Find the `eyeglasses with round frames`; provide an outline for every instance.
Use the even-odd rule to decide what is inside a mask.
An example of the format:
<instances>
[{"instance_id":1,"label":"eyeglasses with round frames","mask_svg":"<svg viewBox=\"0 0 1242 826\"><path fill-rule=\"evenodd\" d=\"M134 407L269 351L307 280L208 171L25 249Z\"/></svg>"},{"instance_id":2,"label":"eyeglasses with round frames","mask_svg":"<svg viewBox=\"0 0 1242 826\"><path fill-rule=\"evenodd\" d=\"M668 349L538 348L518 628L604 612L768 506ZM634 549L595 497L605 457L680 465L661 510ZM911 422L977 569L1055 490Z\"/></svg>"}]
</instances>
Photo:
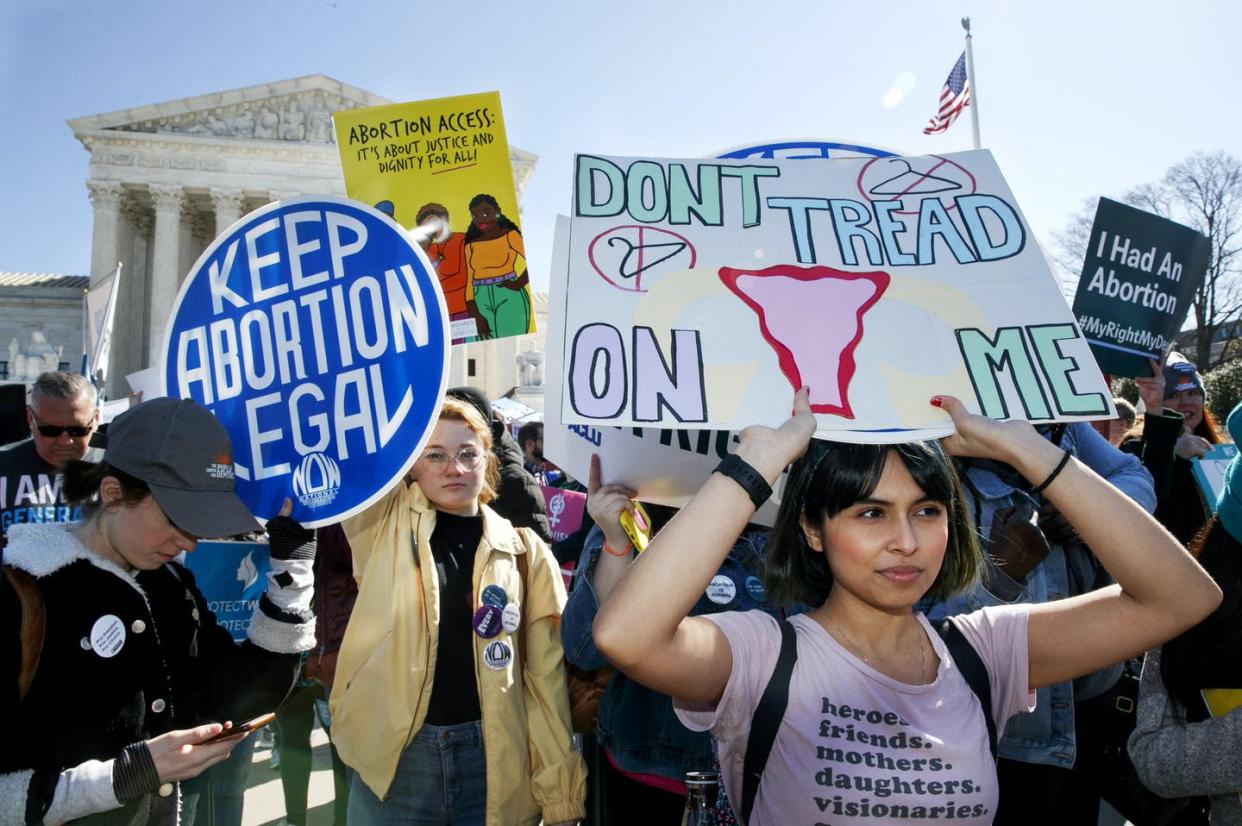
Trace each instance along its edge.
<instances>
[{"instance_id":1,"label":"eyeglasses with round frames","mask_svg":"<svg viewBox=\"0 0 1242 826\"><path fill-rule=\"evenodd\" d=\"M483 451L472 447L465 447L453 455L443 450L434 448L426 451L422 454L422 460L434 470L438 472L443 472L447 470L451 461L454 461L467 472L476 469L485 457Z\"/></svg>"}]
</instances>

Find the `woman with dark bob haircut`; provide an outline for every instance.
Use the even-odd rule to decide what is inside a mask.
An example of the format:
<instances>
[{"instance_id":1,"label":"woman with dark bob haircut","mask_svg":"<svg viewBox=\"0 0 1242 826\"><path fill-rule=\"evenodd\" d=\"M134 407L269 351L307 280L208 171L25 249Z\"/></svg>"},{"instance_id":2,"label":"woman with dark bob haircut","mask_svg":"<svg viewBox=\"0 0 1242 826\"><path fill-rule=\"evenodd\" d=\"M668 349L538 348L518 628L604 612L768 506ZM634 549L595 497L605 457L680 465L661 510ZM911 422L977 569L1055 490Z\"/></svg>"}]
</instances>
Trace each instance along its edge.
<instances>
[{"instance_id":1,"label":"woman with dark bob haircut","mask_svg":"<svg viewBox=\"0 0 1242 826\"><path fill-rule=\"evenodd\" d=\"M864 445L813 440L806 453L791 465L782 501L803 503L801 508L782 506L771 537L765 577L771 600L786 607L800 604L818 606L826 602L833 585L833 576L824 554L811 548L802 527L802 520L836 515L854 503L869 498L881 480L890 455L897 457L927 498L946 507L949 529L945 562L927 595L944 599L971 586L982 564L981 550L964 502L958 478L950 460L937 442L920 442L891 445Z\"/></svg>"},{"instance_id":2,"label":"woman with dark bob haircut","mask_svg":"<svg viewBox=\"0 0 1242 826\"><path fill-rule=\"evenodd\" d=\"M738 446L681 512L660 532L608 597L593 625L595 642L603 654L633 680L672 697L681 723L716 736L725 788L748 824L923 823L932 818L963 824L991 824L997 807L997 777L988 729L1001 730L1012 714L1033 708L1034 689L1083 675L1153 647L1197 623L1220 603L1220 590L1172 536L1128 498L1021 421L997 422L968 412L955 397L934 397L931 402L951 416L955 432L938 442L872 446L812 443L815 422L805 387L794 396L794 415L778 428L752 426L743 431ZM955 617L939 634L914 607L928 593L948 595L973 583L981 555L963 509L961 491L947 455L999 460L1016 469L1066 517L1119 584L1081 596L1038 605L1002 605ZM687 617L742 529L789 463L793 463L768 555L769 590L775 598L813 608L782 623L758 610ZM788 698L778 726L755 725L760 708L780 707L782 691ZM765 761L751 736L764 729L773 733ZM793 652L792 670L773 675ZM945 640L954 641L958 662Z\"/></svg>"}]
</instances>

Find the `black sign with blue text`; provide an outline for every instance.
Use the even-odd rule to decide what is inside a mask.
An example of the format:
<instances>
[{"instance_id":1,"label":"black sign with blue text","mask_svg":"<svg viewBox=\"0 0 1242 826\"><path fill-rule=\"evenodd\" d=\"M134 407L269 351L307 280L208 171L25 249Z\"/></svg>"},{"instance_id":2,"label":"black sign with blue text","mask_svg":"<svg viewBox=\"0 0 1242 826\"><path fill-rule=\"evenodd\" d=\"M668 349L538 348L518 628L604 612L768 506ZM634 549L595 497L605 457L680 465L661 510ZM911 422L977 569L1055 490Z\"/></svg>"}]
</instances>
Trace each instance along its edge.
<instances>
[{"instance_id":1,"label":"black sign with blue text","mask_svg":"<svg viewBox=\"0 0 1242 826\"><path fill-rule=\"evenodd\" d=\"M332 524L363 509L399 480L416 458L436 420L447 381L450 344L446 309L437 279L426 258L391 218L364 204L328 195L272 203L242 218L210 244L185 279L171 313L161 370L169 396L199 400L225 424L232 438L238 494L260 519L275 516L286 496L294 500L293 518L310 527Z\"/></svg>"},{"instance_id":2,"label":"black sign with blue text","mask_svg":"<svg viewBox=\"0 0 1242 826\"><path fill-rule=\"evenodd\" d=\"M1167 219L1102 197L1097 209L1072 310L1101 370L1116 376L1145 377L1152 373L1147 360L1158 359L1181 327L1206 270L1210 253L1209 241L1201 233Z\"/></svg>"}]
</instances>

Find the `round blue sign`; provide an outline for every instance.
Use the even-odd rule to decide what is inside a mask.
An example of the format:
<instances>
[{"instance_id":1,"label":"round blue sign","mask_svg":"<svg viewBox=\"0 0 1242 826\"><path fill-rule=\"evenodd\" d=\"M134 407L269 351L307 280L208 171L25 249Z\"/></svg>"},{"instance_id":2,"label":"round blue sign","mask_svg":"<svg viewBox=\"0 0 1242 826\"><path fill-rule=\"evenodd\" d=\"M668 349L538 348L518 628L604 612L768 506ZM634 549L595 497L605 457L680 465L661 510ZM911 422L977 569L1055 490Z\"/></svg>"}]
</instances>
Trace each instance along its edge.
<instances>
[{"instance_id":1,"label":"round blue sign","mask_svg":"<svg viewBox=\"0 0 1242 826\"><path fill-rule=\"evenodd\" d=\"M826 159L868 157L890 157L898 154L886 149L847 142L822 140L796 139L738 147L717 153L715 157L729 159L763 158L768 159Z\"/></svg>"},{"instance_id":2,"label":"round blue sign","mask_svg":"<svg viewBox=\"0 0 1242 826\"><path fill-rule=\"evenodd\" d=\"M271 203L239 220L208 247L185 278L171 313L163 352L162 371L168 396L194 399L210 409L231 433L238 494L260 519L276 515L285 497L294 499L293 517L309 528L334 523L367 507L400 479L415 460L437 418L447 382L450 342L447 315L438 280L425 256L391 218L364 204L329 195Z\"/></svg>"}]
</instances>

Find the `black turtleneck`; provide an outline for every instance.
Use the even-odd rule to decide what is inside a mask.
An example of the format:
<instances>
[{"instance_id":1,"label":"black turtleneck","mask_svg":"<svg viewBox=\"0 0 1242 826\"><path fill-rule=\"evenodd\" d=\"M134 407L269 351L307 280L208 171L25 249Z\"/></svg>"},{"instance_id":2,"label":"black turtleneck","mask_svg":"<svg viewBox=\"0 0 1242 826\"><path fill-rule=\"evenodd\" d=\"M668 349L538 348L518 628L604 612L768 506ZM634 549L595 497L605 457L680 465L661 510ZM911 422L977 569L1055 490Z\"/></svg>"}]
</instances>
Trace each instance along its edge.
<instances>
[{"instance_id":1,"label":"black turtleneck","mask_svg":"<svg viewBox=\"0 0 1242 826\"><path fill-rule=\"evenodd\" d=\"M438 629L438 650L426 723L433 725L452 725L482 719L475 670L472 618L474 613L473 574L475 555L483 533L482 515L461 517L438 510L430 544L439 582L440 621Z\"/></svg>"}]
</instances>

